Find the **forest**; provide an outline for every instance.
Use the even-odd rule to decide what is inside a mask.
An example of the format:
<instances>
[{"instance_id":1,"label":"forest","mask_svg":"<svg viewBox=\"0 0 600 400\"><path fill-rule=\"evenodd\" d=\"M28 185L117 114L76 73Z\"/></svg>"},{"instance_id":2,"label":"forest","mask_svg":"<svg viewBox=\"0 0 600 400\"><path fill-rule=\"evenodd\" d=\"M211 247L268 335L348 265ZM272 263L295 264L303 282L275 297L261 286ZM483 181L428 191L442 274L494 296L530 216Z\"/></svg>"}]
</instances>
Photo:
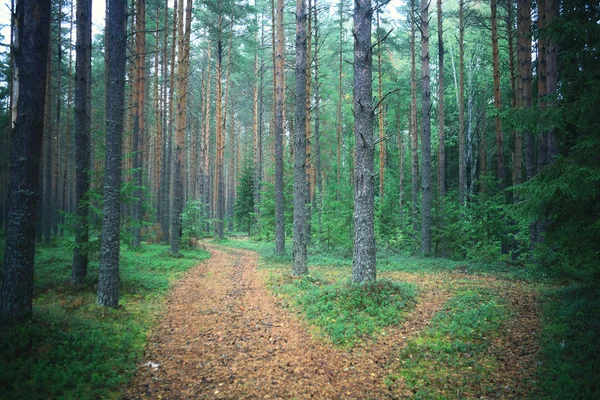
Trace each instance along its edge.
<instances>
[{"instance_id":1,"label":"forest","mask_svg":"<svg viewBox=\"0 0 600 400\"><path fill-rule=\"evenodd\" d=\"M519 398L596 399L600 391L600 115L600 4L583 0L105 0L10 0L0 14L0 206L0 399L83 398Z\"/></svg>"}]
</instances>

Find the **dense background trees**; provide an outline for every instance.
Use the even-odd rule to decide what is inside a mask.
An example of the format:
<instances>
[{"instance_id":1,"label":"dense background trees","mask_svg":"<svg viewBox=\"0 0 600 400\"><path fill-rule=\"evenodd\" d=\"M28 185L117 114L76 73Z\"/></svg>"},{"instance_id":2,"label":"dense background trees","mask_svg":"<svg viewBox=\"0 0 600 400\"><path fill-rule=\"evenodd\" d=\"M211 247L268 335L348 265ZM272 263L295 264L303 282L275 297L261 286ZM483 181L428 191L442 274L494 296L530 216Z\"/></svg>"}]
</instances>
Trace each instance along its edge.
<instances>
[{"instance_id":1,"label":"dense background trees","mask_svg":"<svg viewBox=\"0 0 600 400\"><path fill-rule=\"evenodd\" d=\"M96 33L90 55L86 2L54 1L51 10L51 47L47 61L42 170L35 193L41 196L37 232L47 240L60 236L75 243L73 280L78 283L85 274L85 257L110 238L99 230L112 200L118 205L120 238L135 247L147 242L170 242L174 254L194 236L215 234L220 237L240 231L251 231L256 239L277 242L277 253L285 254L285 237L303 232L310 250L337 248L348 253L354 245L355 263L374 270L356 280L375 279L375 249L436 256L540 263L553 273L588 276L596 273L598 250L598 118L598 4L572 0L471 2L467 0L437 1L435 9L428 3L308 2L306 9L306 82L297 82L295 37L298 16L291 4L280 1L196 1L132 0L128 4L126 79L124 86L123 135L115 140L108 128L116 114L111 67L110 31ZM16 118L19 108L11 107L10 92L19 81L12 64L19 53L6 50L1 61L6 90L0 89L3 154L1 168L3 226L9 201L7 162L11 140L18 143L7 122ZM294 228L293 209L308 220ZM122 179L116 173L116 163L123 171ZM11 275L6 264L3 279Z\"/></svg>"}]
</instances>

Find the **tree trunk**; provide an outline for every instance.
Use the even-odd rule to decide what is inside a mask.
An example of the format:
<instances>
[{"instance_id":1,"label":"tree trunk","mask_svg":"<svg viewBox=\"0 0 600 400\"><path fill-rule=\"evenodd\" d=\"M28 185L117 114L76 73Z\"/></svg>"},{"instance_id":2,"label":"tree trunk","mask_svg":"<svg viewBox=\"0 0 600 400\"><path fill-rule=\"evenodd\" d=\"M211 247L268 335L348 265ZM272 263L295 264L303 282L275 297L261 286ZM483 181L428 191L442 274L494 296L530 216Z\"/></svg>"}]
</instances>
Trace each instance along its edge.
<instances>
[{"instance_id":1,"label":"tree trunk","mask_svg":"<svg viewBox=\"0 0 600 400\"><path fill-rule=\"evenodd\" d=\"M431 189L431 136L430 115L431 103L430 82L429 61L430 57L429 52L429 0L421 0L421 67L422 89L422 138L421 142L422 158L422 218L421 251L423 255L428 256L431 252L431 210L432 206Z\"/></svg>"},{"instance_id":2,"label":"tree trunk","mask_svg":"<svg viewBox=\"0 0 600 400\"><path fill-rule=\"evenodd\" d=\"M500 77L499 52L498 43L497 14L497 0L491 0L491 17L492 39L493 74L494 84L494 105L498 113L501 108ZM504 155L503 134L500 119L497 114L495 117L496 143L497 151L497 174L498 188L501 190L505 188L504 165Z\"/></svg>"},{"instance_id":3,"label":"tree trunk","mask_svg":"<svg viewBox=\"0 0 600 400\"><path fill-rule=\"evenodd\" d=\"M354 10L354 93L353 97L354 115L355 145L356 154L354 200L354 232L353 273L352 278L354 282L363 283L376 280L376 249L374 231L374 153L372 87L372 61L371 30L373 10L371 6L371 0L356 0Z\"/></svg>"},{"instance_id":4,"label":"tree trunk","mask_svg":"<svg viewBox=\"0 0 600 400\"><path fill-rule=\"evenodd\" d=\"M46 92L44 127L45 134L44 141L44 158L43 201L41 223L42 221L42 231L43 241L47 243L51 242L54 209L52 188L53 144L53 138L54 134L53 130L52 111L52 82L53 78L52 47L52 32L50 27L50 32L49 36L50 40L49 49L47 59L47 76L46 83L47 87Z\"/></svg>"},{"instance_id":5,"label":"tree trunk","mask_svg":"<svg viewBox=\"0 0 600 400\"><path fill-rule=\"evenodd\" d=\"M306 210L305 201L307 193L306 158L306 116L307 110L306 106L307 90L307 43L306 20L306 5L305 0L297 0L296 5L296 77L296 105L294 147L294 201L292 271L293 276L302 276L308 273L307 267L306 234Z\"/></svg>"},{"instance_id":6,"label":"tree trunk","mask_svg":"<svg viewBox=\"0 0 600 400\"><path fill-rule=\"evenodd\" d=\"M283 135L284 77L284 43L285 39L283 25L284 0L277 0L276 26L275 67L276 98L275 111L275 181L276 233L276 254L281 255L285 255L285 230L284 211L285 205L284 192Z\"/></svg>"},{"instance_id":7,"label":"tree trunk","mask_svg":"<svg viewBox=\"0 0 600 400\"><path fill-rule=\"evenodd\" d=\"M223 229L224 207L224 179L223 175L224 167L223 163L224 139L222 120L223 109L222 96L222 69L223 45L221 36L223 15L218 15L217 55L216 76L216 164L214 178L214 197L213 206L216 212L215 216L214 233L215 237L223 238L224 234Z\"/></svg>"},{"instance_id":8,"label":"tree trunk","mask_svg":"<svg viewBox=\"0 0 600 400\"><path fill-rule=\"evenodd\" d=\"M385 173L384 174L386 151L386 146L384 126L384 108L383 103L381 103L378 115L379 131L379 193L380 207L382 207L384 203ZM376 13L377 54L378 64L378 93L379 101L382 101L383 97L382 70L382 59L381 55L382 51L380 32L380 15L379 8Z\"/></svg>"},{"instance_id":9,"label":"tree trunk","mask_svg":"<svg viewBox=\"0 0 600 400\"><path fill-rule=\"evenodd\" d=\"M18 0L14 16L15 24L15 39L12 50L14 63L13 84L13 114L12 149L10 153L8 218L6 232L6 241L0 290L0 325L9 326L31 315L32 310L35 243L36 224L39 198L40 164L42 149L46 73L50 26L50 0Z\"/></svg>"},{"instance_id":10,"label":"tree trunk","mask_svg":"<svg viewBox=\"0 0 600 400\"><path fill-rule=\"evenodd\" d=\"M91 165L90 151L91 107L91 19L92 9L91 0L77 0L77 31L75 85L75 114L76 166L76 201L77 207L76 211L77 221L75 225L75 243L71 281L76 284L84 283L87 275L88 259L87 246L89 235L88 227L89 204L85 197L90 187L89 172Z\"/></svg>"},{"instance_id":11,"label":"tree trunk","mask_svg":"<svg viewBox=\"0 0 600 400\"><path fill-rule=\"evenodd\" d=\"M337 152L337 161L336 194L336 199L339 203L340 199L341 171L341 158L342 136L342 122L343 118L342 111L342 107L343 89L342 85L343 69L343 0L340 0L339 9L339 30L340 34L339 47L339 66L338 79L339 77L338 90L337 115L337 126L336 130L337 146L336 148Z\"/></svg>"},{"instance_id":12,"label":"tree trunk","mask_svg":"<svg viewBox=\"0 0 600 400\"><path fill-rule=\"evenodd\" d=\"M132 157L134 173L134 183L135 189L133 195L132 213L133 223L132 231L133 237L133 246L138 248L141 244L142 197L143 194L142 189L143 147L145 132L145 97L146 79L145 75L146 27L146 11L145 0L135 0L136 12L135 29L136 55L134 107L134 122L132 134Z\"/></svg>"},{"instance_id":13,"label":"tree trunk","mask_svg":"<svg viewBox=\"0 0 600 400\"><path fill-rule=\"evenodd\" d=\"M170 250L172 254L178 254L182 231L182 222L181 217L184 207L183 167L183 154L185 143L185 138L187 119L187 92L189 61L189 48L192 13L192 0L187 0L186 4L185 23L185 30L184 32L183 5L183 0L180 0L178 15L179 22L178 35L178 74L177 97L177 111L176 128L174 148L175 152L174 167L174 201L171 234L171 246Z\"/></svg>"},{"instance_id":14,"label":"tree trunk","mask_svg":"<svg viewBox=\"0 0 600 400\"><path fill-rule=\"evenodd\" d=\"M418 183L418 144L417 121L416 86L416 36L415 32L416 28L415 13L415 0L411 0L410 5L411 9L410 13L411 23L411 106L410 119L411 143L411 175L412 189L411 216L413 235L418 231L417 215Z\"/></svg>"},{"instance_id":15,"label":"tree trunk","mask_svg":"<svg viewBox=\"0 0 600 400\"><path fill-rule=\"evenodd\" d=\"M556 44L552 38L546 37L546 61L547 83L546 88L548 97L547 104L550 105L555 105L556 101L554 97L557 93L558 79L558 74L557 69L558 65L557 60L557 51ZM545 0L545 16L546 20L545 25L551 24L558 15L560 2L557 0ZM558 154L558 141L553 129L548 132L548 163L553 163L555 158Z\"/></svg>"},{"instance_id":16,"label":"tree trunk","mask_svg":"<svg viewBox=\"0 0 600 400\"><path fill-rule=\"evenodd\" d=\"M405 182L404 165L404 143L402 131L400 124L400 108L397 104L396 113L396 124L398 132L398 142L399 182L399 212L400 222L403 223L404 221L404 186Z\"/></svg>"},{"instance_id":17,"label":"tree trunk","mask_svg":"<svg viewBox=\"0 0 600 400\"><path fill-rule=\"evenodd\" d=\"M316 167L315 171L316 179L315 197L318 228L318 234L321 233L322 198L322 192L323 188L322 179L321 151L320 134L320 96L319 67L319 36L318 15L317 0L314 0L314 33L314 49L315 47L314 56L315 71L314 74L314 84L315 88L314 93L315 102L314 115L314 133L315 141L316 163Z\"/></svg>"},{"instance_id":18,"label":"tree trunk","mask_svg":"<svg viewBox=\"0 0 600 400\"><path fill-rule=\"evenodd\" d=\"M466 201L466 195L467 175L466 166L467 162L466 157L465 134L464 107L464 97L465 93L464 86L464 33L465 29L464 14L464 0L459 0L459 201L460 205L465 205Z\"/></svg>"},{"instance_id":19,"label":"tree trunk","mask_svg":"<svg viewBox=\"0 0 600 400\"><path fill-rule=\"evenodd\" d=\"M118 307L119 291L120 213L120 202L122 139L124 107L124 98L126 55L126 0L108 0L107 7L107 24L106 28L107 42L106 59L107 73L106 102L106 153L103 216L97 303L102 306L114 308Z\"/></svg>"}]
</instances>

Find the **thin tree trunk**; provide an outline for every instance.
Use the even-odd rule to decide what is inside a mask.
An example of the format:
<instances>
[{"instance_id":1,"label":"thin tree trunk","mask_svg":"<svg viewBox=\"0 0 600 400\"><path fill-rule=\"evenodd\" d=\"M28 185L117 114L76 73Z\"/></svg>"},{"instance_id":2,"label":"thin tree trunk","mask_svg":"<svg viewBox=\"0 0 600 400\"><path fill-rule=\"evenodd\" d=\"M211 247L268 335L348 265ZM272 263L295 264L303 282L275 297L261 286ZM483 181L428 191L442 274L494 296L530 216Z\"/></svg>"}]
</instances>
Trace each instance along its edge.
<instances>
[{"instance_id":1,"label":"thin tree trunk","mask_svg":"<svg viewBox=\"0 0 600 400\"><path fill-rule=\"evenodd\" d=\"M379 193L380 207L382 207L384 203L385 173L384 172L385 163L386 145L384 127L384 108L381 103L378 115L379 131ZM382 70L382 59L381 55L382 51L380 32L380 15L379 8L376 13L377 52L378 76L378 93L379 101L381 101L383 97Z\"/></svg>"},{"instance_id":2,"label":"thin tree trunk","mask_svg":"<svg viewBox=\"0 0 600 400\"><path fill-rule=\"evenodd\" d=\"M106 28L107 42L107 70L106 105L107 109L106 120L106 153L102 237L100 259L97 303L102 306L114 308L118 307L119 292L118 288L119 278L120 228L120 202L122 139L124 107L124 98L126 55L126 0L107 0L107 24Z\"/></svg>"},{"instance_id":3,"label":"thin tree trunk","mask_svg":"<svg viewBox=\"0 0 600 400\"><path fill-rule=\"evenodd\" d=\"M53 79L52 50L52 45L51 41L52 35L51 28L49 28L50 32L49 35L50 41L47 59L47 77L46 82L47 86L46 93L46 100L45 104L46 110L44 121L45 134L44 143L45 150L44 155L44 173L42 219L42 234L44 242L47 243L51 242L54 209L53 204L52 181L53 138L52 107L52 83Z\"/></svg>"},{"instance_id":4,"label":"thin tree trunk","mask_svg":"<svg viewBox=\"0 0 600 400\"><path fill-rule=\"evenodd\" d=\"M339 30L340 34L339 47L339 66L338 79L339 77L338 90L337 115L337 126L336 130L337 146L337 166L336 189L336 199L339 203L340 199L341 171L341 158L342 136L342 119L343 121L342 109L343 87L342 88L343 66L343 0L340 0L339 9Z\"/></svg>"},{"instance_id":5,"label":"thin tree trunk","mask_svg":"<svg viewBox=\"0 0 600 400\"><path fill-rule=\"evenodd\" d=\"M398 147L399 169L399 214L401 223L405 222L404 221L404 187L405 183L404 162L404 143L402 131L400 124L400 109L398 104L396 111L396 123L398 131Z\"/></svg>"},{"instance_id":6,"label":"thin tree trunk","mask_svg":"<svg viewBox=\"0 0 600 400\"><path fill-rule=\"evenodd\" d=\"M146 41L145 37L146 33L146 4L145 0L135 0L136 8L136 19L135 23L136 35L136 57L134 107L134 120L132 140L132 153L134 173L134 182L135 188L133 196L132 214L133 220L133 246L138 248L141 244L142 197L142 193L143 146L145 134L145 92L146 86L145 61Z\"/></svg>"},{"instance_id":7,"label":"thin tree trunk","mask_svg":"<svg viewBox=\"0 0 600 400\"><path fill-rule=\"evenodd\" d=\"M307 92L307 43L306 20L306 5L305 0L297 0L296 5L296 94L296 109L294 145L294 203L293 232L292 275L299 276L308 274L307 264L306 237L306 209L305 200L307 195L306 156L306 130L307 110L306 106Z\"/></svg>"},{"instance_id":8,"label":"thin tree trunk","mask_svg":"<svg viewBox=\"0 0 600 400\"><path fill-rule=\"evenodd\" d=\"M410 115L411 145L411 173L412 191L411 216L413 235L418 231L417 213L418 185L418 144L417 121L416 86L416 37L415 4L415 0L410 0L411 12L410 16L411 20L411 110Z\"/></svg>"},{"instance_id":9,"label":"thin tree trunk","mask_svg":"<svg viewBox=\"0 0 600 400\"><path fill-rule=\"evenodd\" d=\"M316 169L315 173L316 177L316 206L318 229L318 233L321 233L322 198L323 183L322 183L320 131L320 101L319 62L319 36L318 15L317 0L314 0L314 16L315 34L314 45L315 49L314 54L315 73L314 80L315 91L314 92L315 101L314 118L314 130L316 159Z\"/></svg>"},{"instance_id":10,"label":"thin tree trunk","mask_svg":"<svg viewBox=\"0 0 600 400\"><path fill-rule=\"evenodd\" d=\"M35 238L40 183L40 163L42 148L44 108L46 85L47 56L49 43L50 11L50 0L17 0L14 16L15 26L15 40L12 47L14 64L12 110L13 127L9 169L9 197L5 252L2 272L3 276L0 288L0 324L7 326L30 316L32 312Z\"/></svg>"},{"instance_id":11,"label":"thin tree trunk","mask_svg":"<svg viewBox=\"0 0 600 400\"><path fill-rule=\"evenodd\" d=\"M431 132L430 119L431 103L430 82L429 61L430 57L429 52L429 0L421 0L421 68L422 90L422 139L421 143L422 157L422 220L421 243L421 251L423 255L427 256L431 254L431 211L432 206L431 181Z\"/></svg>"},{"instance_id":12,"label":"thin tree trunk","mask_svg":"<svg viewBox=\"0 0 600 400\"><path fill-rule=\"evenodd\" d=\"M59 163L60 155L60 146L59 146L61 134L61 107L63 98L61 93L62 87L62 64L63 60L62 37L62 16L63 0L59 0L58 5L57 34L57 63L56 86L56 107L55 124L54 128L55 132L52 139L53 145L53 153L54 153L52 169L52 200L53 206L51 211L52 231L53 236L58 236L58 225L60 221L60 217L58 211L62 204L60 196L60 181L59 183L60 171Z\"/></svg>"},{"instance_id":13,"label":"thin tree trunk","mask_svg":"<svg viewBox=\"0 0 600 400\"><path fill-rule=\"evenodd\" d=\"M556 44L552 38L546 37L546 51L547 93L548 97L547 104L552 106L556 104L554 97L557 93L558 79L557 49ZM557 0L545 0L545 14L546 20L545 25L551 24L558 15L560 2ZM548 163L553 163L555 158L558 154L558 141L554 129L553 129L548 132Z\"/></svg>"},{"instance_id":14,"label":"thin tree trunk","mask_svg":"<svg viewBox=\"0 0 600 400\"><path fill-rule=\"evenodd\" d=\"M464 14L464 0L459 0L459 101L458 99L459 105L459 201L460 205L465 205L466 201L466 187L467 183L466 166L466 148L465 144L464 97L465 93L464 86L464 33L465 29Z\"/></svg>"},{"instance_id":15,"label":"thin tree trunk","mask_svg":"<svg viewBox=\"0 0 600 400\"><path fill-rule=\"evenodd\" d=\"M376 280L376 253L374 229L374 152L373 129L372 78L371 20L373 11L370 0L355 0L354 12L354 94L353 98L354 114L355 146L356 154L354 198L354 239L353 262L353 282L363 283Z\"/></svg>"},{"instance_id":16,"label":"thin tree trunk","mask_svg":"<svg viewBox=\"0 0 600 400\"><path fill-rule=\"evenodd\" d=\"M284 211L285 203L284 194L283 133L284 79L284 43L285 39L283 25L284 0L277 0L276 27L275 58L276 58L275 67L276 98L275 107L275 183L276 233L276 254L281 255L285 255L285 230Z\"/></svg>"},{"instance_id":17,"label":"thin tree trunk","mask_svg":"<svg viewBox=\"0 0 600 400\"><path fill-rule=\"evenodd\" d=\"M493 74L494 84L494 105L497 112L501 109L500 76L499 54L498 41L497 14L497 0L491 0L491 17L492 39ZM501 190L505 188L504 165L504 153L503 134L500 119L497 114L495 117L496 143L497 153L497 174L498 188Z\"/></svg>"},{"instance_id":18,"label":"thin tree trunk","mask_svg":"<svg viewBox=\"0 0 600 400\"><path fill-rule=\"evenodd\" d=\"M215 216L214 233L216 237L223 238L223 227L224 209L223 205L224 199L223 197L224 189L223 165L224 137L222 121L222 111L223 106L222 99L222 69L223 47L221 35L223 15L218 15L217 57L216 74L216 157L216 164L214 178L214 197L213 206L216 212Z\"/></svg>"},{"instance_id":19,"label":"thin tree trunk","mask_svg":"<svg viewBox=\"0 0 600 400\"><path fill-rule=\"evenodd\" d=\"M443 211L445 206L446 186L446 160L445 137L445 88L444 79L445 75L444 66L444 59L443 20L442 0L437 0L437 16L438 38L438 57L439 61L438 90L438 139L439 143L438 154L438 176L439 204L437 212L439 216L439 228L442 233L445 227L443 215ZM446 256L445 244L442 238L442 254Z\"/></svg>"},{"instance_id":20,"label":"thin tree trunk","mask_svg":"<svg viewBox=\"0 0 600 400\"><path fill-rule=\"evenodd\" d=\"M91 122L91 21L92 7L91 0L77 0L77 44L75 80L75 119L76 159L76 200L77 208L76 212L77 220L75 227L75 244L71 279L74 284L84 284L87 274L88 260L87 246L89 235L88 217L89 213L89 202L85 199L90 186L89 173L91 165L90 150L91 134L90 136Z\"/></svg>"},{"instance_id":21,"label":"thin tree trunk","mask_svg":"<svg viewBox=\"0 0 600 400\"><path fill-rule=\"evenodd\" d=\"M72 81L72 41L74 14L74 2L71 0L70 22L68 48L69 48L69 55L67 77L67 94L66 117L65 140L65 150L62 186L63 195L62 193L63 203L62 208L65 212L69 213L73 212L71 205L72 194L71 191L72 186L71 181L71 107L73 86ZM62 222L64 225L65 219L63 215Z\"/></svg>"}]
</instances>

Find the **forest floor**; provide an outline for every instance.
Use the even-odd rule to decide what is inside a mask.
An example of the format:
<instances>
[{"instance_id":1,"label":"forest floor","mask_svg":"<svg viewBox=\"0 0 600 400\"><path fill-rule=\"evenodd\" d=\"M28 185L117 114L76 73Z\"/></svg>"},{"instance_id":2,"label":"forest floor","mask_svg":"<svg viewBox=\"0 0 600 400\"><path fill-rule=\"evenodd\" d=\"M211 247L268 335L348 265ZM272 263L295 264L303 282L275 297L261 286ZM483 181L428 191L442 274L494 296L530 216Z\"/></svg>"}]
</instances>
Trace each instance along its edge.
<instances>
[{"instance_id":1,"label":"forest floor","mask_svg":"<svg viewBox=\"0 0 600 400\"><path fill-rule=\"evenodd\" d=\"M257 399L320 398L347 399L424 397L483 398L526 398L532 396L536 377L539 322L536 291L533 285L491 277L469 276L458 273L426 273L389 272L380 274L383 279L415 283L419 289L417 300L400 325L387 327L373 337L358 341L350 348L337 346L327 339L314 334L314 330L296 309L288 307L267 285L274 271L260 267L257 252L207 245L212 257L188 272L173 288L162 313L148 339L144 359L126 393L126 399L155 398L169 399L198 398ZM482 293L491 290L509 311L498 329L480 329L480 324L490 318L484 309L475 307L475 326L444 327L440 314L453 312L451 299L459 293ZM485 302L493 308L496 300Z\"/></svg>"}]
</instances>

